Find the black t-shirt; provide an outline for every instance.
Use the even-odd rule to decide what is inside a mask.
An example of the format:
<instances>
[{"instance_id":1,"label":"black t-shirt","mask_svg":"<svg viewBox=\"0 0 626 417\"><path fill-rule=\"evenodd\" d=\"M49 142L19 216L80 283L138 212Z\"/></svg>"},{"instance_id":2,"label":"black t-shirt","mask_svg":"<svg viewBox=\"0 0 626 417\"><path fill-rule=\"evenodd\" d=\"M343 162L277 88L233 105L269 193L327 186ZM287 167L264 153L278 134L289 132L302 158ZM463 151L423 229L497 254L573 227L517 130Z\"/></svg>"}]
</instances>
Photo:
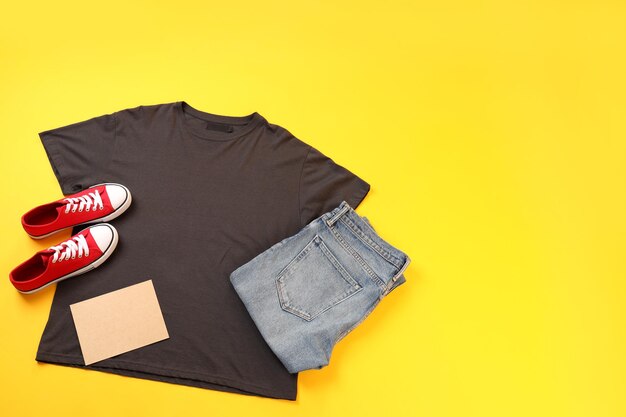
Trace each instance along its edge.
<instances>
[{"instance_id":1,"label":"black t-shirt","mask_svg":"<svg viewBox=\"0 0 626 417\"><path fill-rule=\"evenodd\" d=\"M38 361L81 367L137 377L225 391L295 400L297 389L297 375L289 374L264 341L230 283L229 276L231 272L282 239L293 235L312 220L345 201L356 208L369 191L369 184L279 126L270 123L258 113L237 117L217 115L199 111L183 101L126 109L39 133L63 193L70 194L97 183L118 182L130 188L134 201L128 211L112 222L119 232L120 240L116 251L100 268L81 276L58 283L47 325L43 333L36 357ZM141 282L152 278L169 334L168 339L85 367L70 311L70 304Z\"/></svg>"}]
</instances>

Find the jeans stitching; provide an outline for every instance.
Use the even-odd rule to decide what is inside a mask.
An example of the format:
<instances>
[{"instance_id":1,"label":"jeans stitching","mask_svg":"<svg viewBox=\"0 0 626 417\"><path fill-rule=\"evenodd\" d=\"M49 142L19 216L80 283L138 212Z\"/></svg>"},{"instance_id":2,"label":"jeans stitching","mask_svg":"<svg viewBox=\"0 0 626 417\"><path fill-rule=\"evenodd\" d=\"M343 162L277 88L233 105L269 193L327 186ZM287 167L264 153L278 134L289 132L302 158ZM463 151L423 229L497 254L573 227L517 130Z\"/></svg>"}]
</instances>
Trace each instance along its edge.
<instances>
[{"instance_id":1,"label":"jeans stitching","mask_svg":"<svg viewBox=\"0 0 626 417\"><path fill-rule=\"evenodd\" d=\"M361 287L358 283L340 263L338 259L334 256L328 247L324 244L322 239L320 237L320 249L324 252L326 256L333 264L340 274L344 275L345 274L344 278L347 278L347 281L354 287Z\"/></svg>"},{"instance_id":2,"label":"jeans stitching","mask_svg":"<svg viewBox=\"0 0 626 417\"><path fill-rule=\"evenodd\" d=\"M350 207L346 205L347 206L342 206L339 210L328 219L326 221L329 226L332 226L341 216L350 210Z\"/></svg>"},{"instance_id":3,"label":"jeans stitching","mask_svg":"<svg viewBox=\"0 0 626 417\"><path fill-rule=\"evenodd\" d=\"M345 217L338 219L345 225L354 232L355 236L361 240L369 246L385 259L392 263L396 268L400 268L402 264L402 260L393 255L381 247L364 233L360 228L349 219Z\"/></svg>"},{"instance_id":4,"label":"jeans stitching","mask_svg":"<svg viewBox=\"0 0 626 417\"><path fill-rule=\"evenodd\" d=\"M407 256L405 263L403 265L389 282L386 287L383 293L383 296L385 296L390 293L390 292L396 285L396 283L400 277L405 271L411 262L411 259Z\"/></svg>"},{"instance_id":5,"label":"jeans stitching","mask_svg":"<svg viewBox=\"0 0 626 417\"><path fill-rule=\"evenodd\" d=\"M401 260L396 257L386 250L379 245L360 229L351 219L347 218L341 219L344 224L354 230L358 237L360 237L364 242L368 244L382 256L393 264L394 266L398 267L400 266L393 261L398 261L398 263L402 264Z\"/></svg>"},{"instance_id":6,"label":"jeans stitching","mask_svg":"<svg viewBox=\"0 0 626 417\"><path fill-rule=\"evenodd\" d=\"M278 275L275 282L278 290L279 301L283 310L294 314L308 321L312 320L326 311L349 298L352 295L360 291L362 287L348 272L339 262L324 243L320 236L316 234L314 237L306 246ZM332 265L336 271L349 286L347 290L333 298L326 306L322 307L320 311L313 313L306 312L300 308L292 304L286 290L286 284L284 281L288 270L292 269L298 263L311 251L316 240L319 240L319 248L323 255Z\"/></svg>"},{"instance_id":7,"label":"jeans stitching","mask_svg":"<svg viewBox=\"0 0 626 417\"><path fill-rule=\"evenodd\" d=\"M383 281L371 268L353 248L343 239L334 226L327 226L331 231L340 244L349 252L362 267L365 271L376 284L382 289L385 285Z\"/></svg>"}]
</instances>

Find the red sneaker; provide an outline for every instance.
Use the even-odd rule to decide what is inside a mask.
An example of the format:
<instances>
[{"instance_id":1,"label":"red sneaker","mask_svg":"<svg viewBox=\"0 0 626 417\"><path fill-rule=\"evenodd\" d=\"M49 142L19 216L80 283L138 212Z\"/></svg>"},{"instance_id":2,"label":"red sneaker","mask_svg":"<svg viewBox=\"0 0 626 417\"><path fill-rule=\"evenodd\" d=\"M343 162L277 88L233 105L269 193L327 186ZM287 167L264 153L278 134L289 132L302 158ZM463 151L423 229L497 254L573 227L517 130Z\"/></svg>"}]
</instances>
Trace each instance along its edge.
<instances>
[{"instance_id":1,"label":"red sneaker","mask_svg":"<svg viewBox=\"0 0 626 417\"><path fill-rule=\"evenodd\" d=\"M14 269L9 276L11 282L21 293L32 293L54 283L86 272L97 267L105 261L115 249L118 242L118 233L114 227L106 223L89 227L81 231L68 240L44 250L38 252L32 257Z\"/></svg>"},{"instance_id":2,"label":"red sneaker","mask_svg":"<svg viewBox=\"0 0 626 417\"><path fill-rule=\"evenodd\" d=\"M25 231L34 239L42 239L64 229L83 224L106 222L117 217L127 210L131 203L131 194L125 186L113 183L105 183L103 184L95 185L80 192L54 202L35 207L22 216L22 224Z\"/></svg>"}]
</instances>

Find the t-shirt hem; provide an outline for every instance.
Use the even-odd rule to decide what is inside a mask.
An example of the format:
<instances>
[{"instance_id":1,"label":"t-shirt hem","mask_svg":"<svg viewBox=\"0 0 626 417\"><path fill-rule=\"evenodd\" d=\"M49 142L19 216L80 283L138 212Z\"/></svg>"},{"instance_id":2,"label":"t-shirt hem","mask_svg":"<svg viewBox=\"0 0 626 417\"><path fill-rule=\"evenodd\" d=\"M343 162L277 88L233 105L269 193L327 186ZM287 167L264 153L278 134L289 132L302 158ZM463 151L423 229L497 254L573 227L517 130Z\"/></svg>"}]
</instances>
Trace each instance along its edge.
<instances>
[{"instance_id":1,"label":"t-shirt hem","mask_svg":"<svg viewBox=\"0 0 626 417\"><path fill-rule=\"evenodd\" d=\"M361 179L359 186L352 195L346 198L346 202L354 209L357 208L364 199L369 192L371 187L369 183Z\"/></svg>"},{"instance_id":2,"label":"t-shirt hem","mask_svg":"<svg viewBox=\"0 0 626 417\"><path fill-rule=\"evenodd\" d=\"M296 400L297 391L290 393L280 393L268 388L244 382L192 371L185 371L162 368L133 362L113 359L106 360L106 365L85 365L82 357L57 353L37 351L36 361L64 366L68 366L117 374L126 376L195 387L248 395L255 395L278 399L283 399L292 401Z\"/></svg>"}]
</instances>

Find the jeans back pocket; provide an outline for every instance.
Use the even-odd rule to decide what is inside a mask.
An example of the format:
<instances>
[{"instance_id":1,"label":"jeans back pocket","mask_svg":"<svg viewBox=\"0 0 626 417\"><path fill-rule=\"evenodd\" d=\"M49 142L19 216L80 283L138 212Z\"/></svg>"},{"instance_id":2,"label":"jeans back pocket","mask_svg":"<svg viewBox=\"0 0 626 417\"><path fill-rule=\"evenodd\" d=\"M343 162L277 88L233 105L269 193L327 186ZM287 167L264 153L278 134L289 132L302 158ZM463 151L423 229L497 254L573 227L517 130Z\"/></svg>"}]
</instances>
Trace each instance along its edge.
<instances>
[{"instance_id":1,"label":"jeans back pocket","mask_svg":"<svg viewBox=\"0 0 626 417\"><path fill-rule=\"evenodd\" d=\"M282 309L306 320L310 321L327 310L341 302L357 292L363 288L350 275L328 248L319 235L316 235L279 274L276 279L279 299Z\"/></svg>"}]
</instances>

